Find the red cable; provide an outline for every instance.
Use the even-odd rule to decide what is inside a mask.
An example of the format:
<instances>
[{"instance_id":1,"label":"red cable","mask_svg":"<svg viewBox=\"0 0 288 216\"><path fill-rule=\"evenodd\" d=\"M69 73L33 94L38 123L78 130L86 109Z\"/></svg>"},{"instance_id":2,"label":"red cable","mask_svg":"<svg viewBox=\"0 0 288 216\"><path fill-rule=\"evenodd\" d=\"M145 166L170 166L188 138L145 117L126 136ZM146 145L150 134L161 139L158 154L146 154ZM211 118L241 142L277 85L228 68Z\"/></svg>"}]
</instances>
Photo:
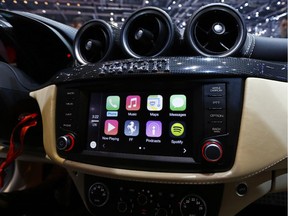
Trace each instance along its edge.
<instances>
[{"instance_id":1,"label":"red cable","mask_svg":"<svg viewBox=\"0 0 288 216\"><path fill-rule=\"evenodd\" d=\"M33 113L25 116L21 118L19 123L15 126L11 134L10 139L10 143L6 158L0 165L0 187L1 189L4 185L5 169L22 153L24 146L24 139L27 132L29 128L37 125L37 119L36 119L38 115L37 113ZM17 149L14 140L15 134L20 127L20 143L18 147Z\"/></svg>"}]
</instances>

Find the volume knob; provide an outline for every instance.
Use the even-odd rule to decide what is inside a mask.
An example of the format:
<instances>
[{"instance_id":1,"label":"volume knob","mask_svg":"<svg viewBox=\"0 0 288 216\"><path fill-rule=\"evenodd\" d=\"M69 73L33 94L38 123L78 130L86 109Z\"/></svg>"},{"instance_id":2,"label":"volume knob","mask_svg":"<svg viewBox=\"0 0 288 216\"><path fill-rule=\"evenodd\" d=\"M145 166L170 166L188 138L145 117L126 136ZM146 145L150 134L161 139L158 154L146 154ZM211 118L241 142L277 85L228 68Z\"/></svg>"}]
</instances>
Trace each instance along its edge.
<instances>
[{"instance_id":1,"label":"volume knob","mask_svg":"<svg viewBox=\"0 0 288 216\"><path fill-rule=\"evenodd\" d=\"M223 150L221 144L216 140L209 140L205 142L202 148L202 155L204 159L208 162L216 162L218 161L222 158L223 154Z\"/></svg>"},{"instance_id":2,"label":"volume knob","mask_svg":"<svg viewBox=\"0 0 288 216\"><path fill-rule=\"evenodd\" d=\"M60 150L65 151L69 151L74 147L75 139L74 135L70 134L65 134L67 135L60 136L57 140L57 149Z\"/></svg>"}]
</instances>

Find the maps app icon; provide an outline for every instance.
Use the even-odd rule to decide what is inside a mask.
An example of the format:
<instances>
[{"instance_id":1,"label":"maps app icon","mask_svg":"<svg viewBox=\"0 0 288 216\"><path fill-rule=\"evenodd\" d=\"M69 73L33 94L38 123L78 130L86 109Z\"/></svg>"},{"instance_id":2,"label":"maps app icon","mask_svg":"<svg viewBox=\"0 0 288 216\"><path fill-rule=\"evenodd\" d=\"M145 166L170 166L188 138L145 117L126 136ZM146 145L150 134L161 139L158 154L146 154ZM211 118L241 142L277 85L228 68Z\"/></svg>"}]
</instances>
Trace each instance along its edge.
<instances>
[{"instance_id":1,"label":"maps app icon","mask_svg":"<svg viewBox=\"0 0 288 216\"><path fill-rule=\"evenodd\" d=\"M150 111L158 111L162 110L163 106L163 97L160 95L150 95L149 97L148 95L147 102L147 109Z\"/></svg>"}]
</instances>

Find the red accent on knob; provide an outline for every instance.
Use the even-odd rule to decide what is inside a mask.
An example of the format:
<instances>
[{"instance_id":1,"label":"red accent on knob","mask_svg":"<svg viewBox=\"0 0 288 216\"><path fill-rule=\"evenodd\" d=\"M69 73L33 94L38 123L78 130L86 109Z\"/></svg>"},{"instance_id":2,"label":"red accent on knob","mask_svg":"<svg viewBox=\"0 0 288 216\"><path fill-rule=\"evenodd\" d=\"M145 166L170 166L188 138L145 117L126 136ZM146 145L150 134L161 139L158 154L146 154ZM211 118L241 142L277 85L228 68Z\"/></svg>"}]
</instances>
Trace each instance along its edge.
<instances>
[{"instance_id":1,"label":"red accent on knob","mask_svg":"<svg viewBox=\"0 0 288 216\"><path fill-rule=\"evenodd\" d=\"M71 143L70 142L70 146L68 146L68 148L64 151L69 151L73 149L75 142L75 137L71 134L70 134L65 135L69 138Z\"/></svg>"},{"instance_id":2,"label":"red accent on knob","mask_svg":"<svg viewBox=\"0 0 288 216\"><path fill-rule=\"evenodd\" d=\"M216 162L218 161L222 158L223 154L223 150L221 144L216 140L209 140L205 142L202 148L202 155L204 159L208 162Z\"/></svg>"},{"instance_id":3,"label":"red accent on knob","mask_svg":"<svg viewBox=\"0 0 288 216\"><path fill-rule=\"evenodd\" d=\"M75 138L74 135L70 134L65 134L67 135L64 135L58 138L57 143L57 148L60 150L66 151L70 151L74 146L75 142Z\"/></svg>"}]
</instances>

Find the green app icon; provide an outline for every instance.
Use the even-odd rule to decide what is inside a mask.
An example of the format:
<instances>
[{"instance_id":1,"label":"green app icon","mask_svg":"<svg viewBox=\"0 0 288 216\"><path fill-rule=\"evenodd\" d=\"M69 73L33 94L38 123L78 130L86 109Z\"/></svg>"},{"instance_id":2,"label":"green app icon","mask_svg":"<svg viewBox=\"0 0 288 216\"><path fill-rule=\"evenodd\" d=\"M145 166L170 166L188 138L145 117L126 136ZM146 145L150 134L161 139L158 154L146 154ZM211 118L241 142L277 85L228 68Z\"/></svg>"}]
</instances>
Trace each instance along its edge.
<instances>
[{"instance_id":1,"label":"green app icon","mask_svg":"<svg viewBox=\"0 0 288 216\"><path fill-rule=\"evenodd\" d=\"M170 110L175 111L185 111L186 109L186 96L184 95L180 95L181 94L177 95L172 95L170 98Z\"/></svg>"},{"instance_id":2,"label":"green app icon","mask_svg":"<svg viewBox=\"0 0 288 216\"><path fill-rule=\"evenodd\" d=\"M120 97L118 96L108 96L106 102L106 108L107 110L111 110L116 111L114 110L119 110L120 104Z\"/></svg>"},{"instance_id":3,"label":"green app icon","mask_svg":"<svg viewBox=\"0 0 288 216\"><path fill-rule=\"evenodd\" d=\"M173 137L177 137L181 138L184 137L185 133L185 128L184 123L176 122L177 123L173 123L172 122L170 131L172 136Z\"/></svg>"}]
</instances>

